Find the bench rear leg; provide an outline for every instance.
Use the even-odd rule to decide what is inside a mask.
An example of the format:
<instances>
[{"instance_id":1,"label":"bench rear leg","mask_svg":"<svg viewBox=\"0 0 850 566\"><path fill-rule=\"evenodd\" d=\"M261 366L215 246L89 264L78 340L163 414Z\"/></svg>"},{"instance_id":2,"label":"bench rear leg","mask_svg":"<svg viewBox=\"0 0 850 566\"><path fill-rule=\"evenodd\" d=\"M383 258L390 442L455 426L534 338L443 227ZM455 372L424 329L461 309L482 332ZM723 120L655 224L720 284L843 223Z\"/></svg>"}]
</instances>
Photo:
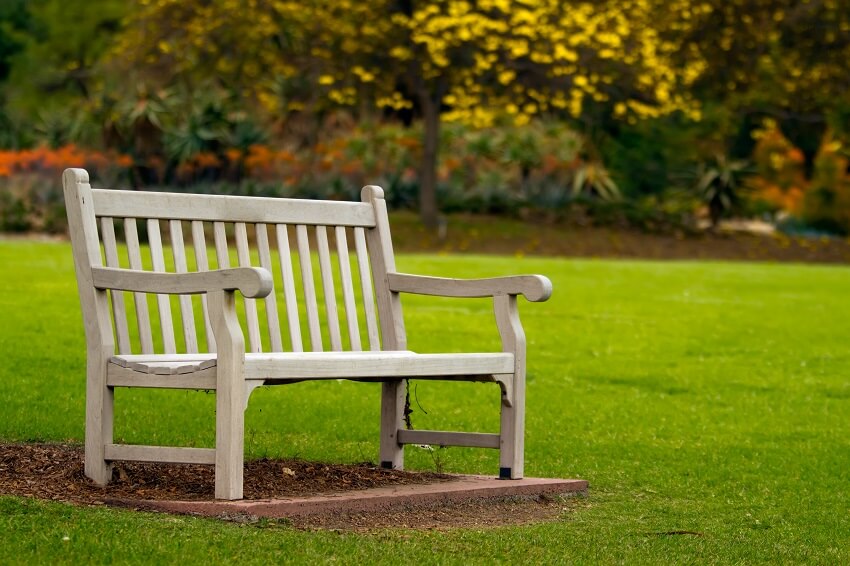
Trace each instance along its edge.
<instances>
[{"instance_id":1,"label":"bench rear leg","mask_svg":"<svg viewBox=\"0 0 850 566\"><path fill-rule=\"evenodd\" d=\"M380 445L380 461L381 467L391 469L403 469L404 461L404 454L403 445L399 445L397 431L404 426L404 414L406 386L404 380L396 380L382 383L381 420Z\"/></svg>"},{"instance_id":2,"label":"bench rear leg","mask_svg":"<svg viewBox=\"0 0 850 566\"><path fill-rule=\"evenodd\" d=\"M112 464L105 460L105 445L113 443L114 390L106 385L106 361L97 356L89 355L87 374L86 409L85 446L85 475L94 481L97 485L104 486L108 484L112 475Z\"/></svg>"},{"instance_id":3,"label":"bench rear leg","mask_svg":"<svg viewBox=\"0 0 850 566\"><path fill-rule=\"evenodd\" d=\"M514 353L513 399L511 404L503 402L501 408L500 431L500 478L509 479L519 479L523 477L524 449L526 343L524 332L520 323L516 295L502 295L494 297L494 311L504 351Z\"/></svg>"},{"instance_id":4,"label":"bench rear leg","mask_svg":"<svg viewBox=\"0 0 850 566\"><path fill-rule=\"evenodd\" d=\"M502 401L500 420L500 464L499 475L500 479L522 479L524 472L524 421L525 413L524 390L524 379L515 379L514 396L512 407Z\"/></svg>"}]
</instances>

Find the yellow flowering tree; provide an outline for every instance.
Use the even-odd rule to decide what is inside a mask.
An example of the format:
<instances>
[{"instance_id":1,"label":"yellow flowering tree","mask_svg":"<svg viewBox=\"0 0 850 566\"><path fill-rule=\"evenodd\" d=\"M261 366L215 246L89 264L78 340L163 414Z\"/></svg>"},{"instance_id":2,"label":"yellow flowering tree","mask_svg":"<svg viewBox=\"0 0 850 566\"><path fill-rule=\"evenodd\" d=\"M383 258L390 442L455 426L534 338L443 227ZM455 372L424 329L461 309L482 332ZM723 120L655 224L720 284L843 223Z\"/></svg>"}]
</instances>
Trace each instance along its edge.
<instances>
[{"instance_id":1,"label":"yellow flowering tree","mask_svg":"<svg viewBox=\"0 0 850 566\"><path fill-rule=\"evenodd\" d=\"M213 0L204 2L181 0L140 0L117 38L106 68L117 75L160 86L179 86L192 95L214 82L246 103L260 103L271 109L277 109L273 101L276 77L292 77L299 73L294 57L303 51L303 34L307 31L302 24L300 3L262 0Z\"/></svg>"},{"instance_id":2,"label":"yellow flowering tree","mask_svg":"<svg viewBox=\"0 0 850 566\"><path fill-rule=\"evenodd\" d=\"M618 118L631 121L677 111L697 112L683 93L703 69L692 61L687 73L678 73L670 62L678 45L661 37L654 24L659 5L648 1L567 2L556 0L440 0L420 3L414 0L318 3L322 15L314 21L333 22L317 30L314 67L324 69L318 81L332 101L354 105L366 95L378 106L395 110L412 109L424 120L423 158L420 176L420 211L426 224L435 225L438 211L436 197L437 147L441 120L463 122L485 128L504 118L522 126L539 114L580 118L588 106L603 106ZM668 19L688 2L665 2Z\"/></svg>"},{"instance_id":3,"label":"yellow flowering tree","mask_svg":"<svg viewBox=\"0 0 850 566\"><path fill-rule=\"evenodd\" d=\"M736 152L743 156L752 151L755 141L751 134L767 117L778 123L784 135L804 153L807 177L812 177L815 158L829 126L850 135L850 105L847 101L847 93L850 89L850 74L847 63L850 59L850 0L700 0L691 10L686 26L674 33L682 47L676 54L684 66L692 59L708 69L694 85L695 95L722 105L734 115L733 125L742 125L740 139L744 145ZM829 123L836 114L842 124Z\"/></svg>"},{"instance_id":4,"label":"yellow flowering tree","mask_svg":"<svg viewBox=\"0 0 850 566\"><path fill-rule=\"evenodd\" d=\"M362 114L378 110L394 112L406 110L422 117L425 126L420 181L420 208L425 224L435 225L438 213L436 194L437 148L441 121L459 121L484 128L506 118L521 126L538 114L580 118L588 107L602 107L618 119L631 121L677 111L696 112L683 92L703 71L698 62L690 61L686 72L676 72L670 61L678 45L662 37L655 25L660 4L655 0L583 2L554 0L361 0L302 0L213 0L201 3L182 0L142 0L116 51L119 60L135 68L155 70L154 77L178 77L185 83L210 75L276 115L293 109L344 106ZM673 0L663 5L667 24L690 4L683 0Z\"/></svg>"}]
</instances>

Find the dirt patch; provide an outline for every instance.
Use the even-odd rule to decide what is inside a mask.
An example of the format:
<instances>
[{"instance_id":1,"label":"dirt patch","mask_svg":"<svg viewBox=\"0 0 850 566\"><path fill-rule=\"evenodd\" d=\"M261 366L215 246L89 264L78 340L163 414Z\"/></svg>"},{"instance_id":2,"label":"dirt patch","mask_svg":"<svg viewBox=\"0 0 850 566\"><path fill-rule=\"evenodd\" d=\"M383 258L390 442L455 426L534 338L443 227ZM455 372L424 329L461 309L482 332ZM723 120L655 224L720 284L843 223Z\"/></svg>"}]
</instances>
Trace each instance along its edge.
<instances>
[{"instance_id":1,"label":"dirt patch","mask_svg":"<svg viewBox=\"0 0 850 566\"><path fill-rule=\"evenodd\" d=\"M114 465L112 482L105 487L97 486L84 476L84 455L82 446L49 444L0 444L0 494L20 496L85 505L102 505L112 501L121 501L121 506L145 508L144 500L202 501L214 499L214 470L212 466L177 464L122 462ZM263 520L248 516L225 516L220 518L264 526L282 525L305 528L370 530L389 527L437 529L463 526L478 527L518 524L556 520L570 504L560 497L538 497L496 502L476 501L422 508L375 512L329 513L281 520ZM244 474L244 496L248 500L311 496L398 485L429 484L452 481L455 477L436 473L387 470L368 464L341 465L291 460L260 459L246 462Z\"/></svg>"},{"instance_id":2,"label":"dirt patch","mask_svg":"<svg viewBox=\"0 0 850 566\"><path fill-rule=\"evenodd\" d=\"M97 504L109 499L131 498L135 499L200 501L214 499L214 470L212 466L183 464L116 462L113 469L113 481L105 487L97 486L84 476L84 452L81 446L45 444L0 444L0 493L79 503ZM450 481L452 477L433 473L381 469L369 464L339 465L292 460L264 459L246 461L244 472L244 499L263 499L333 493L384 486Z\"/></svg>"}]
</instances>

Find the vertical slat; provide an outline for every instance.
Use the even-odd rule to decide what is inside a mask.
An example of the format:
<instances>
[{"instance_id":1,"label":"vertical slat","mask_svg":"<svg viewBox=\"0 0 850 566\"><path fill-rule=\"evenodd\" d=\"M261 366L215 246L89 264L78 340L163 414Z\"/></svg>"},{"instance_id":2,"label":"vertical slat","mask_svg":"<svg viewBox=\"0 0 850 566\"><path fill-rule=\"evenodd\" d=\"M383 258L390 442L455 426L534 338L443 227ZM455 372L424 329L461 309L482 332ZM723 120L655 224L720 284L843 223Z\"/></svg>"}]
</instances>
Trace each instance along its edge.
<instances>
[{"instance_id":1,"label":"vertical slat","mask_svg":"<svg viewBox=\"0 0 850 566\"><path fill-rule=\"evenodd\" d=\"M276 300L276 292L273 290L265 299L266 310L270 341L271 351L276 352L280 352L283 350L282 345L279 321ZM269 271L269 273L273 273L270 249L266 224L258 223L255 227L258 252L261 266Z\"/></svg>"},{"instance_id":2,"label":"vertical slat","mask_svg":"<svg viewBox=\"0 0 850 566\"><path fill-rule=\"evenodd\" d=\"M280 261L284 297L289 328L291 346L293 352L303 352L303 344L301 334L300 323L291 258L290 244L286 225L277 224L276 229L276 234L278 250Z\"/></svg>"},{"instance_id":3,"label":"vertical slat","mask_svg":"<svg viewBox=\"0 0 850 566\"><path fill-rule=\"evenodd\" d=\"M176 353L176 347L170 303L170 299L168 295L156 294L164 351L167 354ZM159 272L165 272L165 264L161 238L159 219L148 219L147 223L149 243L150 247L153 270Z\"/></svg>"},{"instance_id":4,"label":"vertical slat","mask_svg":"<svg viewBox=\"0 0 850 566\"><path fill-rule=\"evenodd\" d=\"M317 244L321 277L331 346L331 351L342 351L340 328L331 260L326 226L321 225L316 227Z\"/></svg>"},{"instance_id":5,"label":"vertical slat","mask_svg":"<svg viewBox=\"0 0 850 566\"><path fill-rule=\"evenodd\" d=\"M198 342L194 319L194 314L191 297L188 295L180 295L179 300L185 345L187 353L198 353ZM188 270L182 224L181 220L170 220L169 225L171 238L172 250L176 271L179 273L186 273Z\"/></svg>"},{"instance_id":6,"label":"vertical slat","mask_svg":"<svg viewBox=\"0 0 850 566\"><path fill-rule=\"evenodd\" d=\"M367 328L370 350L377 351L381 350L371 277L370 269L366 244L364 228L360 227L354 228L355 244L355 251L357 259Z\"/></svg>"},{"instance_id":7,"label":"vertical slat","mask_svg":"<svg viewBox=\"0 0 850 566\"><path fill-rule=\"evenodd\" d=\"M299 257L304 291L306 311L312 351L323 352L323 347L318 314L318 308L312 270L312 264L310 252L307 228L305 225L296 225L296 239L299 253Z\"/></svg>"},{"instance_id":8,"label":"vertical slat","mask_svg":"<svg viewBox=\"0 0 850 566\"><path fill-rule=\"evenodd\" d=\"M256 299L248 298L244 299L245 307L246 321L249 339L250 351L255 353L262 352L262 347L256 302ZM238 262L241 267L250 267L251 263L246 224L238 221L235 225L235 239Z\"/></svg>"},{"instance_id":9,"label":"vertical slat","mask_svg":"<svg viewBox=\"0 0 850 566\"><path fill-rule=\"evenodd\" d=\"M118 352L121 354L130 354L131 350L123 291L111 291L110 293L112 302L115 331L118 343ZM102 237L106 259L106 265L109 267L120 267L118 258L117 245L115 234L113 219L110 217L101 217Z\"/></svg>"},{"instance_id":10,"label":"vertical slat","mask_svg":"<svg viewBox=\"0 0 850 566\"><path fill-rule=\"evenodd\" d=\"M335 229L335 235L340 272L340 276L343 294L343 298L350 343L351 350L356 351L362 350L356 307L350 261L345 227L337 226Z\"/></svg>"},{"instance_id":11,"label":"vertical slat","mask_svg":"<svg viewBox=\"0 0 850 566\"><path fill-rule=\"evenodd\" d=\"M134 302L139 332L141 351L144 354L153 354L153 342L148 307L147 294L143 293L134 293ZM124 224L125 228L125 238L128 250L128 255L130 268L134 270L142 270L143 266L136 222L135 218L125 218Z\"/></svg>"},{"instance_id":12,"label":"vertical slat","mask_svg":"<svg viewBox=\"0 0 850 566\"><path fill-rule=\"evenodd\" d=\"M217 263L219 269L225 269L230 268L230 261L226 235L225 224L224 222L216 221L214 224L214 241L216 252Z\"/></svg>"},{"instance_id":13,"label":"vertical slat","mask_svg":"<svg viewBox=\"0 0 850 566\"><path fill-rule=\"evenodd\" d=\"M208 271L209 267L203 221L192 221L192 237L197 269L199 271ZM201 300L205 329L205 334L207 338L207 350L210 352L215 352L216 348L210 320L207 294L202 294Z\"/></svg>"}]
</instances>

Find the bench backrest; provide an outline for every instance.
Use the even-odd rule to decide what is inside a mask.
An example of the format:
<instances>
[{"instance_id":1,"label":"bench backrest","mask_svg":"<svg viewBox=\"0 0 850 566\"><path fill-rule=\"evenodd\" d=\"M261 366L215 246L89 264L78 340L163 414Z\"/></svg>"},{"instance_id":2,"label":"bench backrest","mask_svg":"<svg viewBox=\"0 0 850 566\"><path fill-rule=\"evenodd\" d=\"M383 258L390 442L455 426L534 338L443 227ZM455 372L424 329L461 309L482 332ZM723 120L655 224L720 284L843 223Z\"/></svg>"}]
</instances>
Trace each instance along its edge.
<instances>
[{"instance_id":1,"label":"bench backrest","mask_svg":"<svg viewBox=\"0 0 850 566\"><path fill-rule=\"evenodd\" d=\"M143 293L103 292L91 285L91 266L104 266L156 271L187 272L239 266L261 266L273 273L275 290L263 300L245 299L240 314L248 352L375 350L403 349L405 340L398 296L388 291L385 273L395 270L386 209L381 188L368 186L362 192L363 202L347 202L91 189L85 170L69 169L64 174L66 205L89 347L110 348L122 354L215 352L205 297L155 295L156 311Z\"/></svg>"}]
</instances>

